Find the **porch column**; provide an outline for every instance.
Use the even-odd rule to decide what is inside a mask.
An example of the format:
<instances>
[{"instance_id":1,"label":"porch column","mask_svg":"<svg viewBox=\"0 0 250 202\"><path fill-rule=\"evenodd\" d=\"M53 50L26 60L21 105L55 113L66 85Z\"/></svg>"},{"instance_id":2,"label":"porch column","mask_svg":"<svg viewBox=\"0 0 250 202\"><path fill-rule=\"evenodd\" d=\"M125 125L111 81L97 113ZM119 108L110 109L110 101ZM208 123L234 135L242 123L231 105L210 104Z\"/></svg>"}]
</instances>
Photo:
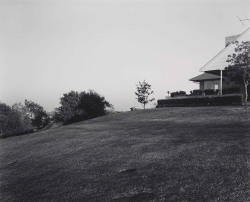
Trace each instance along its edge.
<instances>
[{"instance_id":1,"label":"porch column","mask_svg":"<svg viewBox=\"0 0 250 202\"><path fill-rule=\"evenodd\" d=\"M220 72L220 93L222 96L222 69Z\"/></svg>"}]
</instances>

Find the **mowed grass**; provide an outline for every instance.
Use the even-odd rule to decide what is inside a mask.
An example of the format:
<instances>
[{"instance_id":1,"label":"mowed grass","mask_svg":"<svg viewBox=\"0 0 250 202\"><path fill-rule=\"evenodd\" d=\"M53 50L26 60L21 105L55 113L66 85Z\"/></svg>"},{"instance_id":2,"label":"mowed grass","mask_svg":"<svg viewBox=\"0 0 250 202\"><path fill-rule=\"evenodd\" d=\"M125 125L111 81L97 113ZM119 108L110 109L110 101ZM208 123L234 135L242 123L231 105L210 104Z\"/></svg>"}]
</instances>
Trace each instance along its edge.
<instances>
[{"instance_id":1,"label":"mowed grass","mask_svg":"<svg viewBox=\"0 0 250 202\"><path fill-rule=\"evenodd\" d=\"M166 108L134 111L110 115L58 128L32 134L4 139L0 139L0 176L1 196L0 201L140 201L250 201L250 116L240 107L194 107L192 108Z\"/></svg>"}]
</instances>

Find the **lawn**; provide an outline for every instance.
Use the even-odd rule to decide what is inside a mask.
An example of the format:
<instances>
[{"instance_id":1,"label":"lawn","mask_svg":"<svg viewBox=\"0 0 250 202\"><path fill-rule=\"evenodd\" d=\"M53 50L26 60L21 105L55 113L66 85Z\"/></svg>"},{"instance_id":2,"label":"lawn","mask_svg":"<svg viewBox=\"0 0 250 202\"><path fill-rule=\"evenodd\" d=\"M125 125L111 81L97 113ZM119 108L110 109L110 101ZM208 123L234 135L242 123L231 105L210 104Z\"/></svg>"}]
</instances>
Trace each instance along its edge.
<instances>
[{"instance_id":1,"label":"lawn","mask_svg":"<svg viewBox=\"0 0 250 202\"><path fill-rule=\"evenodd\" d=\"M191 107L189 108L165 108L134 111L114 114L82 122L31 134L3 139L0 139L0 201L70 201L74 200L81 201L250 201L250 116L240 107Z\"/></svg>"}]
</instances>

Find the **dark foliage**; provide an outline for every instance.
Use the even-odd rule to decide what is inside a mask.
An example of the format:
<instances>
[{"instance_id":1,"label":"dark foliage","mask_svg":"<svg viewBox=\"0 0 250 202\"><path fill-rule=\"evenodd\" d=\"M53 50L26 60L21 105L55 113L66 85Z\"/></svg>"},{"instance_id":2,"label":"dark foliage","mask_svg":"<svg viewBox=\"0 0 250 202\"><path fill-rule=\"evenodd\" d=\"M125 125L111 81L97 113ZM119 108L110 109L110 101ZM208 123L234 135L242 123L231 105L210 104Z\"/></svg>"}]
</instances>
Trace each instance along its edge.
<instances>
[{"instance_id":1,"label":"dark foliage","mask_svg":"<svg viewBox=\"0 0 250 202\"><path fill-rule=\"evenodd\" d=\"M42 128L50 123L50 119L48 115L45 110L44 110L42 106L38 105L38 104L31 101L25 100L25 105L28 109L29 113L29 117L31 121L32 125L33 126L38 128Z\"/></svg>"},{"instance_id":2,"label":"dark foliage","mask_svg":"<svg viewBox=\"0 0 250 202\"><path fill-rule=\"evenodd\" d=\"M241 91L242 90L238 87L230 87L232 88L223 89L223 94L229 94L240 93Z\"/></svg>"},{"instance_id":3,"label":"dark foliage","mask_svg":"<svg viewBox=\"0 0 250 202\"><path fill-rule=\"evenodd\" d=\"M171 95L171 97L184 96L186 95L186 92L184 91L175 91L177 92L172 92Z\"/></svg>"},{"instance_id":4,"label":"dark foliage","mask_svg":"<svg viewBox=\"0 0 250 202\"><path fill-rule=\"evenodd\" d=\"M0 103L0 136L3 137L7 137L17 133L20 133L26 131L31 130L32 126L29 118L23 110L25 107L20 104L14 104L12 108L3 103Z\"/></svg>"},{"instance_id":5,"label":"dark foliage","mask_svg":"<svg viewBox=\"0 0 250 202\"><path fill-rule=\"evenodd\" d=\"M194 90L190 92L192 96L193 95L202 95L202 92L204 91L200 90Z\"/></svg>"},{"instance_id":6,"label":"dark foliage","mask_svg":"<svg viewBox=\"0 0 250 202\"><path fill-rule=\"evenodd\" d=\"M3 103L0 103L0 133L1 135L7 133L9 133L9 131L11 128L11 121L12 111L10 107Z\"/></svg>"},{"instance_id":7,"label":"dark foliage","mask_svg":"<svg viewBox=\"0 0 250 202\"><path fill-rule=\"evenodd\" d=\"M190 91L190 92L192 96L203 95L217 95L219 92L218 88L217 90L211 89L206 89L204 90L196 90Z\"/></svg>"},{"instance_id":8,"label":"dark foliage","mask_svg":"<svg viewBox=\"0 0 250 202\"><path fill-rule=\"evenodd\" d=\"M181 99L174 99L158 100L157 108L162 107L171 107L190 106L211 106L230 105L241 105L242 103L242 96L240 95L224 95L222 96L207 96L193 97L189 97Z\"/></svg>"},{"instance_id":9,"label":"dark foliage","mask_svg":"<svg viewBox=\"0 0 250 202\"><path fill-rule=\"evenodd\" d=\"M108 107L113 107L110 103L106 101L104 97L100 96L99 94L92 90L88 91L90 92L81 92L79 93L74 91L64 94L60 101L61 107L57 108L55 113L54 118L56 122L60 122L64 124L67 124L76 122L93 118L104 115L105 113L105 109Z\"/></svg>"},{"instance_id":10,"label":"dark foliage","mask_svg":"<svg viewBox=\"0 0 250 202\"><path fill-rule=\"evenodd\" d=\"M189 92L192 94L189 94L193 96L204 95L218 95L219 91L218 89L216 90L210 89L207 89L203 90L195 90ZM238 87L230 87L232 88L227 88L223 89L223 94L231 94L240 93L241 91L242 90Z\"/></svg>"},{"instance_id":11,"label":"dark foliage","mask_svg":"<svg viewBox=\"0 0 250 202\"><path fill-rule=\"evenodd\" d=\"M210 89L206 89L202 91L205 93L203 94L208 95L217 95L219 92L218 88L217 90Z\"/></svg>"},{"instance_id":12,"label":"dark foliage","mask_svg":"<svg viewBox=\"0 0 250 202\"><path fill-rule=\"evenodd\" d=\"M90 92L82 92L80 95L80 100L79 107L81 111L82 109L83 114L83 118L86 119L92 118L104 115L106 107L112 107L110 103L106 101L104 97L100 96L99 94L92 90L88 91Z\"/></svg>"},{"instance_id":13,"label":"dark foliage","mask_svg":"<svg viewBox=\"0 0 250 202\"><path fill-rule=\"evenodd\" d=\"M250 64L249 60L250 48L249 42L241 42L235 41L234 43L236 47L235 46L235 51L232 55L228 55L227 61L228 63L228 67L224 68L227 70L227 80L236 82L243 86L244 86L245 93L244 91L244 98L245 108L247 111L247 106L248 90L247 92L248 85L250 81Z\"/></svg>"},{"instance_id":14,"label":"dark foliage","mask_svg":"<svg viewBox=\"0 0 250 202\"><path fill-rule=\"evenodd\" d=\"M54 116L54 120L57 122L62 122L60 123L67 124L77 122L80 118L83 112L79 109L80 97L78 92L72 91L71 92L63 94L63 97L60 98L60 107L56 109Z\"/></svg>"}]
</instances>

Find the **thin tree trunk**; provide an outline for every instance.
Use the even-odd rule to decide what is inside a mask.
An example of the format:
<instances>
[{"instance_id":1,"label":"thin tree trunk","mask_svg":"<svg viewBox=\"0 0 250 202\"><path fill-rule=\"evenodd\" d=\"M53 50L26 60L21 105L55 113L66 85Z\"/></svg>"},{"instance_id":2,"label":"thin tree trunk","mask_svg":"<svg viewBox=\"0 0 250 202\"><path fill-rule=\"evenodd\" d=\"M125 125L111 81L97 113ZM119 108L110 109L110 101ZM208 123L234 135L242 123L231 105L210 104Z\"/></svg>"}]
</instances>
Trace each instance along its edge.
<instances>
[{"instance_id":1,"label":"thin tree trunk","mask_svg":"<svg viewBox=\"0 0 250 202\"><path fill-rule=\"evenodd\" d=\"M247 106L247 102L248 96L247 89L248 83L245 82L245 110L248 110Z\"/></svg>"}]
</instances>

